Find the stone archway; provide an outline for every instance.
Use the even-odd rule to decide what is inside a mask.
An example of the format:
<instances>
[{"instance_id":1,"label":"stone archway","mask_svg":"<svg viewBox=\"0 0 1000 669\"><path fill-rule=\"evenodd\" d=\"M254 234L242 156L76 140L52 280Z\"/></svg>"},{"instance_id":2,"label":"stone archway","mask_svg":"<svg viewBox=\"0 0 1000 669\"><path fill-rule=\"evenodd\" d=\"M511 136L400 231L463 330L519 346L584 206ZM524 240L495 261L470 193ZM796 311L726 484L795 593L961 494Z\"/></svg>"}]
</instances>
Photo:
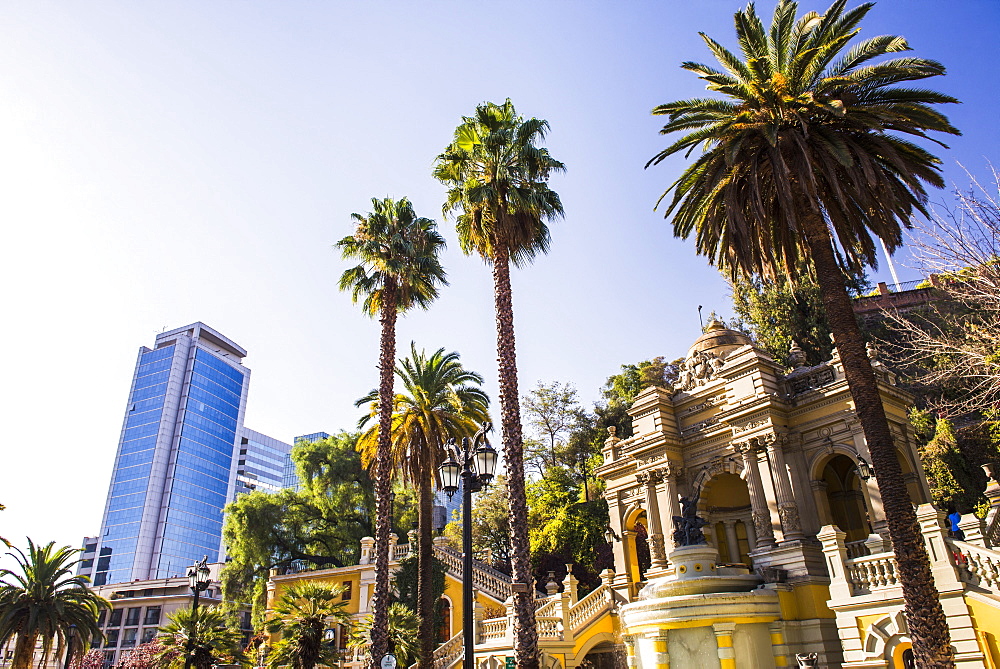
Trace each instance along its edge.
<instances>
[{"instance_id":1,"label":"stone archway","mask_svg":"<svg viewBox=\"0 0 1000 669\"><path fill-rule=\"evenodd\" d=\"M749 554L754 549L755 539L749 490L746 482L737 474L724 471L716 474L703 484L699 499L699 515L707 521L706 537L713 546L719 550L719 559L721 563L741 563L750 566L752 561Z\"/></svg>"},{"instance_id":2,"label":"stone archway","mask_svg":"<svg viewBox=\"0 0 1000 669\"><path fill-rule=\"evenodd\" d=\"M879 659L885 662L885 667L893 669L910 669L914 666L912 662L912 646L903 612L900 610L893 614L888 615L874 622L867 628L864 643L864 651L869 659Z\"/></svg>"},{"instance_id":3,"label":"stone archway","mask_svg":"<svg viewBox=\"0 0 1000 669\"><path fill-rule=\"evenodd\" d=\"M864 484L858 475L857 464L853 459L843 454L835 454L824 463L820 479L825 489L822 502L825 503L831 522L846 534L846 543L863 542L873 532L869 510L864 491Z\"/></svg>"}]
</instances>

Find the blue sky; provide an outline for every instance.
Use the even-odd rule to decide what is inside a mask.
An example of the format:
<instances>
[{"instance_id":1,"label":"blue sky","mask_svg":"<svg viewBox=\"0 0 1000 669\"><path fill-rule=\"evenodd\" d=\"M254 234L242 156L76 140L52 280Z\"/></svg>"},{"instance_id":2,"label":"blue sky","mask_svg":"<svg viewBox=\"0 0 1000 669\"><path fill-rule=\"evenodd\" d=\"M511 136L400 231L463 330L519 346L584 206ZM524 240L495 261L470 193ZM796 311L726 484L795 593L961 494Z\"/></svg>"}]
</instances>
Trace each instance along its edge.
<instances>
[{"instance_id":1,"label":"blue sky","mask_svg":"<svg viewBox=\"0 0 1000 669\"><path fill-rule=\"evenodd\" d=\"M676 240L652 205L685 164L681 157L645 171L645 161L666 144L649 110L658 103L702 94L699 80L677 67L682 60L710 60L698 30L732 45L732 14L742 3L726 1L540 2L481 3L440 0L417 2L59 2L11 0L0 5L0 213L6 235L0 265L7 324L0 335L7 357L2 388L5 438L0 459L0 535L73 544L98 530L137 347L152 344L156 332L201 319L247 348L252 377L246 425L278 438L351 427L358 417L352 402L375 385L378 330L335 286L344 265L331 246L350 231L350 213L368 210L371 197L410 196L419 214L439 219L444 190L429 173L460 117L484 100L512 99L520 112L551 122L548 147L569 169L551 182L565 203L566 220L554 223L552 252L513 277L521 388L542 380L572 381L589 404L618 365L657 356L678 357L698 334L697 306L730 315L726 285L686 243ZM863 35L904 34L919 55L943 61L949 74L929 84L964 101L945 110L964 134L940 152L948 181L966 182L958 162L985 179L987 159L1000 160L998 42L1000 3L882 0L863 24ZM451 222L440 221L450 247L444 259L452 283L432 309L400 320L399 343L458 350L495 396L495 337L490 274L480 261L460 254ZM899 267L903 281L918 275Z\"/></svg>"}]
</instances>

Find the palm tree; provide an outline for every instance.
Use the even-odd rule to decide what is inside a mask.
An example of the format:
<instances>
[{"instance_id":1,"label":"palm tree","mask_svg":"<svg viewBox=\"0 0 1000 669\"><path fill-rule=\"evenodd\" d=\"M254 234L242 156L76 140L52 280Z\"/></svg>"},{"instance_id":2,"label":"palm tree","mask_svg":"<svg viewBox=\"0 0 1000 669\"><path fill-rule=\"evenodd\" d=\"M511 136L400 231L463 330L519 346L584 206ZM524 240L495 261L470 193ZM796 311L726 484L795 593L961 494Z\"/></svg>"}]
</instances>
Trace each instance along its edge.
<instances>
[{"instance_id":1,"label":"palm tree","mask_svg":"<svg viewBox=\"0 0 1000 669\"><path fill-rule=\"evenodd\" d=\"M660 134L687 133L648 162L653 165L678 152L703 151L666 192L674 191L665 216L671 217L675 236L686 238L694 232L698 252L732 274L793 277L796 262L803 257L813 262L830 326L873 461L902 582L906 613L918 667L953 666L947 624L938 599L911 500L908 496L880 396L845 287L845 276L876 262L874 237L882 239L891 251L901 245L901 231L915 211L925 214L926 184L942 187L938 158L903 136L927 139L929 131L960 134L932 105L957 101L930 90L895 85L944 74L944 67L935 61L902 56L872 64L873 59L910 49L905 38L889 35L870 38L847 48L872 2L847 11L844 0L836 0L822 16L812 12L797 18L797 3L783 0L776 5L770 29L766 31L751 5L734 15L742 59L705 34L703 38L722 69L691 62L682 64L723 97L683 100L657 106L652 113L669 117Z\"/></svg>"},{"instance_id":2,"label":"palm tree","mask_svg":"<svg viewBox=\"0 0 1000 669\"><path fill-rule=\"evenodd\" d=\"M88 577L73 575L73 567L80 562L72 558L80 550L66 546L56 549L53 541L44 546L37 546L29 538L27 554L16 548L6 554L18 563L20 573L7 569L0 569L0 646L6 645L15 637L12 669L28 669L31 665L38 638L42 641L41 665L47 664L54 647L57 658L66 649L79 659L84 655L91 639L103 636L97 621L101 611L110 607L108 602L87 588ZM75 640L71 642L70 634L75 634Z\"/></svg>"},{"instance_id":3,"label":"palm tree","mask_svg":"<svg viewBox=\"0 0 1000 669\"><path fill-rule=\"evenodd\" d=\"M372 199L373 211L366 214L351 214L356 224L355 233L337 243L345 259L358 259L360 264L344 271L339 282L340 290L350 290L355 303L362 301L363 312L372 317L378 316L381 323L379 403L379 439L376 457L374 481L376 496L375 550L375 586L372 601L373 612L372 663L373 669L386 652L389 585L388 561L391 461L390 427L392 410L395 351L395 326L397 315L415 307L427 308L438 295L438 285L447 285L446 274L437 256L446 244L432 220L416 216L407 197L397 201Z\"/></svg>"},{"instance_id":4,"label":"palm tree","mask_svg":"<svg viewBox=\"0 0 1000 669\"><path fill-rule=\"evenodd\" d=\"M196 612L191 608L181 608L170 614L167 624L160 628L157 640L161 647L158 657L162 664L173 667L185 667L185 661L190 659L190 665L195 669L210 669L213 664L229 664L231 659L241 663L244 658L241 647L242 643L242 634L233 624L230 618L217 608L209 607L200 607Z\"/></svg>"},{"instance_id":5,"label":"palm tree","mask_svg":"<svg viewBox=\"0 0 1000 669\"><path fill-rule=\"evenodd\" d=\"M333 666L337 663L337 652L324 638L325 632L333 624L349 625L352 616L344 609L348 602L342 599L343 587L304 582L290 586L284 591L265 624L267 631L273 634L280 632L281 638L268 658L268 665L272 667L290 666L294 669L312 669L318 664Z\"/></svg>"},{"instance_id":6,"label":"palm tree","mask_svg":"<svg viewBox=\"0 0 1000 669\"><path fill-rule=\"evenodd\" d=\"M434 620L432 509L433 505L432 483L438 480L438 468L445 457L445 442L450 438L471 437L488 418L489 398L479 387L484 380L479 374L463 369L457 352L445 353L444 347L429 356L411 343L411 357L399 361L396 372L406 392L396 394L391 433L393 466L418 489L418 584L417 591L420 649L419 657L420 669L428 669L432 666L436 632ZM373 428L360 437L359 446L366 465L375 458L377 429ZM373 391L357 402L356 406L375 405L379 392ZM359 421L359 428L363 428L373 414L368 414Z\"/></svg>"},{"instance_id":7,"label":"palm tree","mask_svg":"<svg viewBox=\"0 0 1000 669\"><path fill-rule=\"evenodd\" d=\"M417 653L418 647L417 638L419 621L417 616L405 605L399 602L395 602L388 607L387 626L388 631L387 636L389 646L398 659L399 665L405 667L410 665ZM362 619L353 629L347 647L367 653L371 659L372 654L373 615L369 614Z\"/></svg>"},{"instance_id":8,"label":"palm tree","mask_svg":"<svg viewBox=\"0 0 1000 669\"><path fill-rule=\"evenodd\" d=\"M433 175L449 187L444 214L457 213L457 229L462 250L467 254L477 253L492 268L494 280L502 436L509 489L513 579L520 591L515 593L515 656L521 669L537 669L538 657L527 524L527 507L525 499L522 430L518 393L515 340L509 266L522 267L549 249L550 235L546 222L564 215L559 195L546 184L551 173L564 171L564 165L550 157L548 150L537 146L550 127L546 120L519 117L509 98L501 105L488 102L478 106L473 117L463 117L452 142L437 159Z\"/></svg>"}]
</instances>

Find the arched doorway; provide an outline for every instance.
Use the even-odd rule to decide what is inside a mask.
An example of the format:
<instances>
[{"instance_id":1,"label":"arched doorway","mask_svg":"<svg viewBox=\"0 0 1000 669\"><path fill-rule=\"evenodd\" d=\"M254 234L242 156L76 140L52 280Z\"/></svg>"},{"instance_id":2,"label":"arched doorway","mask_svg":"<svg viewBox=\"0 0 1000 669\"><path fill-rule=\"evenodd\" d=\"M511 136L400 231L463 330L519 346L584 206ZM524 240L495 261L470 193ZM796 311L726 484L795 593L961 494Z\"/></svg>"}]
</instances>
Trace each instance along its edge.
<instances>
[{"instance_id":1,"label":"arched doorway","mask_svg":"<svg viewBox=\"0 0 1000 669\"><path fill-rule=\"evenodd\" d=\"M646 510L638 509L628 517L626 522L627 552L629 563L627 567L630 582L634 584L645 581L645 575L651 565L651 558L648 541L647 519Z\"/></svg>"},{"instance_id":2,"label":"arched doorway","mask_svg":"<svg viewBox=\"0 0 1000 669\"><path fill-rule=\"evenodd\" d=\"M439 613L440 627L438 631L438 644L443 643L451 638L451 602L446 598L442 597L439 601L438 609Z\"/></svg>"},{"instance_id":3,"label":"arched doorway","mask_svg":"<svg viewBox=\"0 0 1000 669\"><path fill-rule=\"evenodd\" d=\"M857 464L849 457L841 453L830 458L824 466L821 479L825 485L826 497L832 523L846 534L845 542L849 543L863 541L873 532L862 487L863 483L858 475Z\"/></svg>"},{"instance_id":4,"label":"arched doorway","mask_svg":"<svg viewBox=\"0 0 1000 669\"><path fill-rule=\"evenodd\" d=\"M624 646L619 644L603 641L589 650L582 661L578 665L580 669L627 669L627 655Z\"/></svg>"},{"instance_id":5,"label":"arched doorway","mask_svg":"<svg viewBox=\"0 0 1000 669\"><path fill-rule=\"evenodd\" d=\"M750 553L754 547L751 503L747 484L740 476L726 471L712 477L702 488L699 503L700 514L708 522L706 536L710 543L719 550L719 560L724 563L741 563L749 566L751 562Z\"/></svg>"}]
</instances>

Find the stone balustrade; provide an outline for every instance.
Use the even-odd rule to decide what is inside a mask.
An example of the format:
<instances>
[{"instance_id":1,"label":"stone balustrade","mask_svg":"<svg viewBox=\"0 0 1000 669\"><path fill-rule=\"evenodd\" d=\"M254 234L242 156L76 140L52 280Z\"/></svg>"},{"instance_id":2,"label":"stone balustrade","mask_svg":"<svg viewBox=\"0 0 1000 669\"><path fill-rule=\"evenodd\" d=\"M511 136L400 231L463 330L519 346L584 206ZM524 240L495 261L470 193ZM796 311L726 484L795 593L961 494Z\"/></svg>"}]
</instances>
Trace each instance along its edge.
<instances>
[{"instance_id":1,"label":"stone balustrade","mask_svg":"<svg viewBox=\"0 0 1000 669\"><path fill-rule=\"evenodd\" d=\"M860 557L845 562L845 571L851 586L852 593L856 595L870 593L884 588L897 587L899 583L898 566L893 555L888 553Z\"/></svg>"}]
</instances>

